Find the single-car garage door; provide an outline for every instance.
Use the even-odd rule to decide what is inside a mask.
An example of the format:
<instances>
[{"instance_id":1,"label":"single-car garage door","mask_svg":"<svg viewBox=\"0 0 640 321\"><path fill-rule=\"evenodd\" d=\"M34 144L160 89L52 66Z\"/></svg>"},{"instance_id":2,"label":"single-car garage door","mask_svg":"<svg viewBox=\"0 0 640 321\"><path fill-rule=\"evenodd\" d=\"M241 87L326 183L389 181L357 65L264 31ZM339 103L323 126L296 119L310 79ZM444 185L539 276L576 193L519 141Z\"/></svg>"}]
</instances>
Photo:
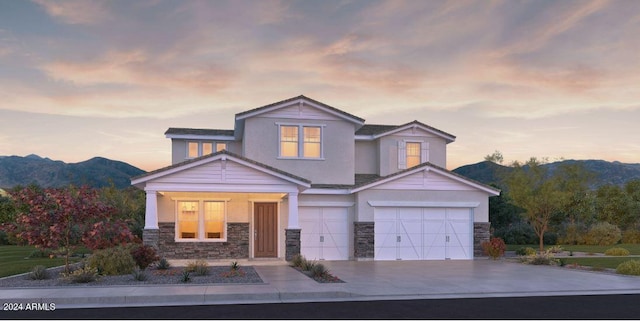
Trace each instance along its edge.
<instances>
[{"instance_id":1,"label":"single-car garage door","mask_svg":"<svg viewBox=\"0 0 640 321\"><path fill-rule=\"evenodd\" d=\"M299 207L299 221L301 229L301 253L305 258L313 260L347 260L349 256L348 208L344 207Z\"/></svg>"},{"instance_id":2,"label":"single-car garage door","mask_svg":"<svg viewBox=\"0 0 640 321\"><path fill-rule=\"evenodd\" d=\"M433 260L456 259L473 259L473 225L472 208L442 208L400 207L376 207L374 212L375 228L375 251L374 256L375 260Z\"/></svg>"}]
</instances>

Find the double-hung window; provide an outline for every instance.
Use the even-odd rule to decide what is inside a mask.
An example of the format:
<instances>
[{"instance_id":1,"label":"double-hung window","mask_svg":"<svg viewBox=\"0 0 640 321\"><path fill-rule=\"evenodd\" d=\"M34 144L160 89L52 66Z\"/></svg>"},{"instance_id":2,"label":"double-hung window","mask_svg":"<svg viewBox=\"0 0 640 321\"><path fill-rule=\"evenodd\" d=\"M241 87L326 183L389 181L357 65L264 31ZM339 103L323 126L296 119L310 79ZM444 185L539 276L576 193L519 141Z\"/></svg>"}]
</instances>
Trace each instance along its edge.
<instances>
[{"instance_id":1,"label":"double-hung window","mask_svg":"<svg viewBox=\"0 0 640 321\"><path fill-rule=\"evenodd\" d=\"M282 158L319 159L323 159L323 147L322 142L323 130L323 126L319 125L297 125L279 124L279 157Z\"/></svg>"},{"instance_id":2,"label":"double-hung window","mask_svg":"<svg viewBox=\"0 0 640 321\"><path fill-rule=\"evenodd\" d=\"M429 161L429 143L425 141L405 140L399 140L398 143L398 169L404 169L413 167L425 162Z\"/></svg>"},{"instance_id":3,"label":"double-hung window","mask_svg":"<svg viewBox=\"0 0 640 321\"><path fill-rule=\"evenodd\" d=\"M176 223L176 239L184 241L222 241L226 240L226 200L178 200L176 203L177 208Z\"/></svg>"}]
</instances>

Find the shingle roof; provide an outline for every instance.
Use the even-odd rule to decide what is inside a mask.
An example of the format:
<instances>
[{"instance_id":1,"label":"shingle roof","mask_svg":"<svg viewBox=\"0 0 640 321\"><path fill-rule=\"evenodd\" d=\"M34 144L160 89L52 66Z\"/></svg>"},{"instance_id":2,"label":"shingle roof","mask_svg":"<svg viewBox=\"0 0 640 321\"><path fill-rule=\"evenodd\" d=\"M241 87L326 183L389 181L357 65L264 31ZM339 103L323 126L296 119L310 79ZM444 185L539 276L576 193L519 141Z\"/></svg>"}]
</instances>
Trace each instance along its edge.
<instances>
[{"instance_id":1,"label":"shingle roof","mask_svg":"<svg viewBox=\"0 0 640 321\"><path fill-rule=\"evenodd\" d=\"M233 153L226 150L223 150L218 152L188 160L180 163L175 164L162 168L131 178L131 181L137 180L142 178L166 171L209 158L212 158L222 154L228 155L252 164L263 168L267 170L272 171L287 177L310 184L312 182L309 180L284 171L259 162L253 160Z\"/></svg>"},{"instance_id":2,"label":"shingle roof","mask_svg":"<svg viewBox=\"0 0 640 321\"><path fill-rule=\"evenodd\" d=\"M483 183L474 180L441 167L428 162L424 162L413 167L409 168L390 174L386 176L379 176L368 181L364 181L360 184L356 184L353 188L360 188L374 183L383 180L397 176L401 175L407 172L424 167L430 167L447 173L467 181L474 184L479 185L491 190L500 191L493 187Z\"/></svg>"},{"instance_id":3,"label":"shingle roof","mask_svg":"<svg viewBox=\"0 0 640 321\"><path fill-rule=\"evenodd\" d=\"M406 127L413 125L417 125L421 126L445 136L448 136L455 139L455 136L451 134L425 124L419 121L415 120L406 124L398 125L377 125L375 124L365 125L356 131L355 135L377 135L392 131L399 128Z\"/></svg>"},{"instance_id":4,"label":"shingle roof","mask_svg":"<svg viewBox=\"0 0 640 321\"><path fill-rule=\"evenodd\" d=\"M385 125L369 124L365 124L359 129L354 133L357 135L373 135L381 133L392 130L399 127L398 125Z\"/></svg>"},{"instance_id":5,"label":"shingle roof","mask_svg":"<svg viewBox=\"0 0 640 321\"><path fill-rule=\"evenodd\" d=\"M364 122L365 120L361 118L341 110L318 101L314 100L303 95L298 96L294 97L277 102L260 107L249 110L242 112L236 114L236 117L241 116L252 113L275 106L281 104L285 104L299 99L303 99L324 107L333 111L341 114L345 116L359 121Z\"/></svg>"},{"instance_id":6,"label":"shingle roof","mask_svg":"<svg viewBox=\"0 0 640 321\"><path fill-rule=\"evenodd\" d=\"M345 184L312 184L311 186L312 188L329 189L350 189L356 186L367 184L365 183L376 180L381 177L376 174L355 174L355 184L351 185Z\"/></svg>"},{"instance_id":7,"label":"shingle roof","mask_svg":"<svg viewBox=\"0 0 640 321\"><path fill-rule=\"evenodd\" d=\"M169 128L165 133L165 135L191 135L214 136L234 136L234 130L220 129L207 129L185 128Z\"/></svg>"}]
</instances>

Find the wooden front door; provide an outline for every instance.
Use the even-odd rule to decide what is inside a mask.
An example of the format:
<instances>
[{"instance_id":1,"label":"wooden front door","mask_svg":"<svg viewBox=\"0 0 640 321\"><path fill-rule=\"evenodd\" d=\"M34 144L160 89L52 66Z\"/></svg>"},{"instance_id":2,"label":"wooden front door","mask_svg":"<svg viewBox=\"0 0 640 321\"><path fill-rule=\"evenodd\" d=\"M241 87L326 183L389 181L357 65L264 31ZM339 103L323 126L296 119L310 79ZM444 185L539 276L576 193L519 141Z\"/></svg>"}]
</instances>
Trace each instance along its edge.
<instances>
[{"instance_id":1,"label":"wooden front door","mask_svg":"<svg viewBox=\"0 0 640 321\"><path fill-rule=\"evenodd\" d=\"M254 203L254 257L277 257L277 203Z\"/></svg>"}]
</instances>

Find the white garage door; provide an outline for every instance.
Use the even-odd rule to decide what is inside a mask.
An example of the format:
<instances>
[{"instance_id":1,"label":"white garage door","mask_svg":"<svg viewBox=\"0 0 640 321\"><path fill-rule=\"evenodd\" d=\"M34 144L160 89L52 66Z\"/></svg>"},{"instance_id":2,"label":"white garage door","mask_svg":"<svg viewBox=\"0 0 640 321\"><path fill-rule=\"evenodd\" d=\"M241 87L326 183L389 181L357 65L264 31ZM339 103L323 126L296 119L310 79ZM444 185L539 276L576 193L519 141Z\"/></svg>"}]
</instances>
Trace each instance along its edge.
<instances>
[{"instance_id":1,"label":"white garage door","mask_svg":"<svg viewBox=\"0 0 640 321\"><path fill-rule=\"evenodd\" d=\"M312 260L347 260L349 256L348 208L342 207L300 207L299 212L299 221L301 228L301 254L306 258Z\"/></svg>"},{"instance_id":2,"label":"white garage door","mask_svg":"<svg viewBox=\"0 0 640 321\"><path fill-rule=\"evenodd\" d=\"M445 208L375 207L375 260L433 260L456 259L473 259L473 225L472 210L468 208Z\"/></svg>"}]
</instances>

